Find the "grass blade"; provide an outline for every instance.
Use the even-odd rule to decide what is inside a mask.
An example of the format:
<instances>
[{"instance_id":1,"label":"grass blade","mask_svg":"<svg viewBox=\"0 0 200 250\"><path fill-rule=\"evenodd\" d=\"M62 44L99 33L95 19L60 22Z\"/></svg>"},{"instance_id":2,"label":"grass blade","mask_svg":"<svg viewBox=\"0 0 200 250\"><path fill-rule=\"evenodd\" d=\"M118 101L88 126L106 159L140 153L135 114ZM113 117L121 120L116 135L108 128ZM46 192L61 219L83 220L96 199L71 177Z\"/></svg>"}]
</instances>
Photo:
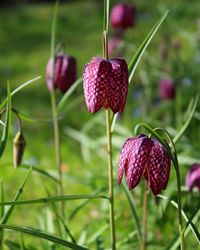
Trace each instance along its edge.
<instances>
[{"instance_id":1,"label":"grass blade","mask_svg":"<svg viewBox=\"0 0 200 250\"><path fill-rule=\"evenodd\" d=\"M200 233L198 231L196 227L191 221L188 217L186 213L185 213L183 209L182 210L181 212L183 217L189 226L194 235L200 245ZM178 209L178 204L173 200L172 200L169 198L165 196L161 195L158 195L156 196L166 200L170 201L171 204Z\"/></svg>"},{"instance_id":2,"label":"grass blade","mask_svg":"<svg viewBox=\"0 0 200 250\"><path fill-rule=\"evenodd\" d=\"M128 200L129 204L131 208L132 213L135 223L137 231L138 238L141 242L142 233L141 235L141 228L138 215L137 214L135 206L133 199L133 196L132 198L131 193L128 189L126 185L126 184L123 183L125 182L122 182L122 186Z\"/></svg>"},{"instance_id":3,"label":"grass blade","mask_svg":"<svg viewBox=\"0 0 200 250\"><path fill-rule=\"evenodd\" d=\"M189 223L188 221L187 223L184 230L184 236L186 237L189 233L191 228L187 226L191 225L190 224L191 221L194 224L198 222L200 215L199 211L200 207L200 202L197 207L195 209L192 215L189 219ZM178 234L165 250L177 250L180 244L179 237L179 236Z\"/></svg>"},{"instance_id":4,"label":"grass blade","mask_svg":"<svg viewBox=\"0 0 200 250\"><path fill-rule=\"evenodd\" d=\"M1 157L5 149L9 133L10 129L11 117L11 101L10 86L8 82L7 89L7 98L6 115L5 122L6 126L3 129L1 141L0 148L0 157Z\"/></svg>"},{"instance_id":5,"label":"grass blade","mask_svg":"<svg viewBox=\"0 0 200 250\"><path fill-rule=\"evenodd\" d=\"M176 143L182 136L188 127L192 118L194 114L195 110L196 109L199 98L199 94L197 94L193 102L193 104L186 121L185 121L183 126L182 127L176 135L173 140L174 143Z\"/></svg>"},{"instance_id":6,"label":"grass blade","mask_svg":"<svg viewBox=\"0 0 200 250\"><path fill-rule=\"evenodd\" d=\"M16 226L2 224L1 223L0 228L5 229L6 229L23 233L28 234L32 236L47 240L69 248L71 249L80 250L87 250L87 248L74 244L65 240L59 238L50 234L45 233L37 230L26 228L24 228Z\"/></svg>"},{"instance_id":7,"label":"grass blade","mask_svg":"<svg viewBox=\"0 0 200 250\"><path fill-rule=\"evenodd\" d=\"M59 102L57 106L58 111L62 111L61 110L69 97L82 82L83 81L82 77L77 80L76 81L69 89L64 95L60 101Z\"/></svg>"},{"instance_id":8,"label":"grass blade","mask_svg":"<svg viewBox=\"0 0 200 250\"><path fill-rule=\"evenodd\" d=\"M30 168L25 177L22 183L15 196L13 200L12 204L10 204L11 206L6 212L2 218L1 217L0 224L5 224L9 218L15 206L15 203L23 192L24 187L32 171L32 168ZM3 205L3 203L0 204Z\"/></svg>"},{"instance_id":9,"label":"grass blade","mask_svg":"<svg viewBox=\"0 0 200 250\"><path fill-rule=\"evenodd\" d=\"M110 199L107 196L103 195L94 195L90 194L92 195L78 195L60 196L56 196L40 198L36 199L16 201L11 201L0 203L0 205L18 205L35 204L39 204L53 202L65 201L70 200L93 199Z\"/></svg>"},{"instance_id":10,"label":"grass blade","mask_svg":"<svg viewBox=\"0 0 200 250\"><path fill-rule=\"evenodd\" d=\"M10 95L12 96L10 97L12 97L22 89L24 88L33 82L38 80L41 79L41 76L39 76L37 77L32 79L22 84L13 91L12 91ZM8 99L7 97L1 104L0 107L1 110L5 105Z\"/></svg>"},{"instance_id":11,"label":"grass blade","mask_svg":"<svg viewBox=\"0 0 200 250\"><path fill-rule=\"evenodd\" d=\"M162 17L158 20L152 29L144 40L129 64L128 68L129 70L129 85L131 81L138 64L139 64L141 58L147 47L150 43L157 31L167 16L169 11L166 11ZM111 130L113 133L115 125L118 113L117 113L113 116L112 121L112 127L111 125L112 130Z\"/></svg>"}]
</instances>

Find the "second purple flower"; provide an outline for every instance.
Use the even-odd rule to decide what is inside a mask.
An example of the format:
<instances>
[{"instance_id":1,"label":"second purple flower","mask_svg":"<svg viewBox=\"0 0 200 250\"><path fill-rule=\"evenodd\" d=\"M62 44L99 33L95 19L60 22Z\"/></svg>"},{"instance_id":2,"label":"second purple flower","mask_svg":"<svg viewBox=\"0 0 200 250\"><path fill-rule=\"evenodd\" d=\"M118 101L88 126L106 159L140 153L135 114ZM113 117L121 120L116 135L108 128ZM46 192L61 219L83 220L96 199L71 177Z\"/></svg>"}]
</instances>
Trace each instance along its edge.
<instances>
[{"instance_id":1,"label":"second purple flower","mask_svg":"<svg viewBox=\"0 0 200 250\"><path fill-rule=\"evenodd\" d=\"M112 113L123 112L126 101L128 92L128 67L126 61L118 58L106 60L106 59L95 57L85 67L83 75L83 82L85 99L88 111L94 113L101 109L102 107L107 108L112 108L110 109L114 112Z\"/></svg>"}]
</instances>

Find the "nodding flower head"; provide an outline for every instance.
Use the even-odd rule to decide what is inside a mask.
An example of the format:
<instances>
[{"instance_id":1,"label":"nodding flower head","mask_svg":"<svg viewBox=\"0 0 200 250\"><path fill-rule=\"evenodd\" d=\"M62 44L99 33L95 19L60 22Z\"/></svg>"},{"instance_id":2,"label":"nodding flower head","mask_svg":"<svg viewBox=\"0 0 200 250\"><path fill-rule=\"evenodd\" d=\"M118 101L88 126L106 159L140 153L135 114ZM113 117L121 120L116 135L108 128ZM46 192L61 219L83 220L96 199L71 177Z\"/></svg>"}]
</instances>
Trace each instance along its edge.
<instances>
[{"instance_id":1,"label":"nodding flower head","mask_svg":"<svg viewBox=\"0 0 200 250\"><path fill-rule=\"evenodd\" d=\"M111 24L113 28L124 29L126 29L134 26L135 24L136 9L135 6L123 3L121 3L114 6L113 7L111 11L111 19L110 17Z\"/></svg>"},{"instance_id":2,"label":"nodding flower head","mask_svg":"<svg viewBox=\"0 0 200 250\"><path fill-rule=\"evenodd\" d=\"M157 140L149 138L144 135L140 135L134 138L128 138L122 147L121 153L119 158L118 171L118 183L120 184L122 180L123 173L125 173L127 185L130 190L137 186L141 179L143 175L148 183L154 195L156 195L166 188L168 181L170 173L170 168L171 162L169 157L167 153L164 148Z\"/></svg>"},{"instance_id":3,"label":"nodding flower head","mask_svg":"<svg viewBox=\"0 0 200 250\"><path fill-rule=\"evenodd\" d=\"M197 188L200 193L200 164L196 163L197 164L193 164L191 168L188 172L186 178L186 185L189 190L191 190L195 187Z\"/></svg>"},{"instance_id":4,"label":"nodding flower head","mask_svg":"<svg viewBox=\"0 0 200 250\"><path fill-rule=\"evenodd\" d=\"M162 79L161 81L160 79L159 86L159 95L161 100L171 100L175 98L176 91L175 86L175 84L171 81L173 80L167 79Z\"/></svg>"},{"instance_id":5,"label":"nodding flower head","mask_svg":"<svg viewBox=\"0 0 200 250\"><path fill-rule=\"evenodd\" d=\"M52 68L52 59L49 60L46 69L46 80L47 86L50 92L51 91L57 88L63 93L65 93L75 81L76 79L76 61L74 57L60 53L55 56L54 67L54 75L53 73L54 82L52 79L52 72L51 74Z\"/></svg>"},{"instance_id":6,"label":"nodding flower head","mask_svg":"<svg viewBox=\"0 0 200 250\"><path fill-rule=\"evenodd\" d=\"M122 112L124 108L126 102L128 90L128 67L126 61L122 59L117 58L108 60L101 58L95 56L85 67L83 75L83 83L85 99L88 111L93 113L96 112L103 107L112 109L113 113Z\"/></svg>"}]
</instances>

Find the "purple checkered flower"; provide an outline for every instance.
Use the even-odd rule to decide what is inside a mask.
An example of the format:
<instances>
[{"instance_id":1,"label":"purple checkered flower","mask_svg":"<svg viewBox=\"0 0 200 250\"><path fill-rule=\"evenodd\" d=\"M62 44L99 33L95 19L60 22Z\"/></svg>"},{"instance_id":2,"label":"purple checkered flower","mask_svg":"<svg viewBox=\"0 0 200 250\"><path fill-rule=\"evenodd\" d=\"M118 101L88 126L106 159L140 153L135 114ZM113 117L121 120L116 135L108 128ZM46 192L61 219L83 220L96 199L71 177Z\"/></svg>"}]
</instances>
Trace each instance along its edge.
<instances>
[{"instance_id":1,"label":"purple checkered flower","mask_svg":"<svg viewBox=\"0 0 200 250\"><path fill-rule=\"evenodd\" d=\"M111 19L110 17L111 24L113 28L124 29L126 29L134 26L135 24L136 9L135 6L123 3L120 3L114 6L113 7L111 11Z\"/></svg>"},{"instance_id":2,"label":"purple checkered flower","mask_svg":"<svg viewBox=\"0 0 200 250\"><path fill-rule=\"evenodd\" d=\"M65 93L75 81L76 79L76 61L74 57L60 53L55 56L54 69L54 81L52 81L51 77L52 63L52 59L49 60L46 69L46 80L47 86L50 92L51 91L57 88L63 93Z\"/></svg>"},{"instance_id":3,"label":"purple checkered flower","mask_svg":"<svg viewBox=\"0 0 200 250\"><path fill-rule=\"evenodd\" d=\"M186 185L189 190L191 190L195 187L198 188L199 193L200 191L200 164L196 163L197 164L193 164L191 168L188 172L186 178Z\"/></svg>"},{"instance_id":4,"label":"purple checkered flower","mask_svg":"<svg viewBox=\"0 0 200 250\"><path fill-rule=\"evenodd\" d=\"M170 173L170 168L171 162L169 157L167 153L164 148L157 140L149 138L144 135L140 135L134 138L128 138L122 147L121 153L119 158L118 171L118 183L120 184L122 180L123 173L125 173L127 185L130 190L136 187L139 183L143 175L148 183L154 195L158 194L167 187L167 185Z\"/></svg>"},{"instance_id":5,"label":"purple checkered flower","mask_svg":"<svg viewBox=\"0 0 200 250\"><path fill-rule=\"evenodd\" d=\"M128 67L126 61L122 59L117 58L108 60L102 59L104 58L94 57L85 67L83 75L83 83L85 99L88 111L93 113L99 111L102 107L107 108L111 108L113 113L122 112L124 108L126 102L128 90Z\"/></svg>"}]
</instances>

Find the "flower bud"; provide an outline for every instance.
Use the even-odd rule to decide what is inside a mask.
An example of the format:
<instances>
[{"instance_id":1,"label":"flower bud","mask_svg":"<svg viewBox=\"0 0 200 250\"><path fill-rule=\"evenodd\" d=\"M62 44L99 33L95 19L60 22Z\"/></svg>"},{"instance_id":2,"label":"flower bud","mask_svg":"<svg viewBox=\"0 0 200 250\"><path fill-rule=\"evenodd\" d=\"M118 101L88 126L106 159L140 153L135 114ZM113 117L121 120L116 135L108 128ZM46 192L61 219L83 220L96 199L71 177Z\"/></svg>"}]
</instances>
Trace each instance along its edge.
<instances>
[{"instance_id":1,"label":"flower bud","mask_svg":"<svg viewBox=\"0 0 200 250\"><path fill-rule=\"evenodd\" d=\"M74 57L60 53L55 56L54 67L54 82L52 79L52 72L51 74L52 68L52 64L53 60L49 58L49 60L46 67L46 80L47 86L50 92L51 91L57 88L63 93L65 93L75 81L76 79L76 61Z\"/></svg>"},{"instance_id":2,"label":"flower bud","mask_svg":"<svg viewBox=\"0 0 200 250\"><path fill-rule=\"evenodd\" d=\"M154 195L158 195L161 191L167 187L167 185L170 173L170 159L167 153L164 148L157 140L149 138L144 135L140 135L134 138L128 138L124 144L123 144L119 159L118 170L118 183L120 184L122 180L123 174L125 172L126 180L129 189L132 189L138 185L143 175L148 183Z\"/></svg>"},{"instance_id":3,"label":"flower bud","mask_svg":"<svg viewBox=\"0 0 200 250\"><path fill-rule=\"evenodd\" d=\"M22 133L20 132L18 132L15 137L13 141L13 162L14 168L17 168L21 163L25 147L26 143L25 139Z\"/></svg>"},{"instance_id":4,"label":"flower bud","mask_svg":"<svg viewBox=\"0 0 200 250\"><path fill-rule=\"evenodd\" d=\"M102 58L94 57L85 67L83 75L83 83L85 99L88 111L93 113L96 112L103 107L112 109L113 113L122 112L124 108L126 102L128 90L128 67L126 61L122 59L117 58L108 60Z\"/></svg>"},{"instance_id":5,"label":"flower bud","mask_svg":"<svg viewBox=\"0 0 200 250\"><path fill-rule=\"evenodd\" d=\"M176 92L175 86L172 81L173 80L167 79L162 79L161 81L160 79L159 86L159 96L161 100L171 100L175 98Z\"/></svg>"},{"instance_id":6,"label":"flower bud","mask_svg":"<svg viewBox=\"0 0 200 250\"><path fill-rule=\"evenodd\" d=\"M189 191L190 191L195 187L197 188L200 193L200 164L196 163L197 164L193 164L191 168L188 172L186 178L186 185Z\"/></svg>"},{"instance_id":7,"label":"flower bud","mask_svg":"<svg viewBox=\"0 0 200 250\"><path fill-rule=\"evenodd\" d=\"M110 17L111 24L113 28L126 29L134 26L135 24L135 20L136 10L135 6L122 3L121 3L114 6L113 7L111 11L111 19Z\"/></svg>"}]
</instances>

